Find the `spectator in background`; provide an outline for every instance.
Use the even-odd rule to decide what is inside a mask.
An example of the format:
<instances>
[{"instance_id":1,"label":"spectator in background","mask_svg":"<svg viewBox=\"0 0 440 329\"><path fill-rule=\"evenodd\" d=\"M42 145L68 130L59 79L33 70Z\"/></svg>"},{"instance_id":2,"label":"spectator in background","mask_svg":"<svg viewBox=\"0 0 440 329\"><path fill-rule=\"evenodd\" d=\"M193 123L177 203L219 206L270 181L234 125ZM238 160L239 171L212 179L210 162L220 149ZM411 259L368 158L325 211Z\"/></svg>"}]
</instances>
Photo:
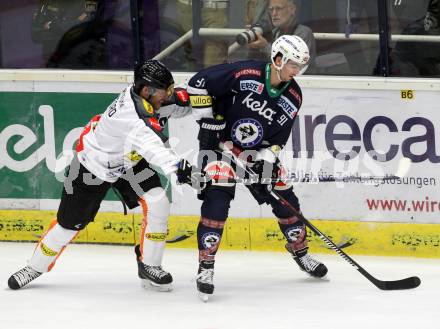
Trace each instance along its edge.
<instances>
[{"instance_id":1,"label":"spectator in background","mask_svg":"<svg viewBox=\"0 0 440 329\"><path fill-rule=\"evenodd\" d=\"M269 6L268 0L246 0L245 18L246 28L251 28L252 26L257 24L258 26L262 27L263 31L272 31L273 26L270 20L270 17L267 10L268 4Z\"/></svg>"},{"instance_id":2,"label":"spectator in background","mask_svg":"<svg viewBox=\"0 0 440 329\"><path fill-rule=\"evenodd\" d=\"M259 25L262 27L263 33L257 33L257 40L248 44L248 48L259 51L261 55L257 55L254 53L250 53L251 58L257 57L266 59L269 59L272 42L282 35L295 35L303 39L309 48L310 56L310 63L308 71L309 73L313 73L316 56L316 45L312 30L308 27L299 23L297 18L298 16L299 6L297 0L269 0L266 9L267 14L272 27L271 31L267 31L267 25L264 20L265 15L262 15Z\"/></svg>"},{"instance_id":3,"label":"spectator in background","mask_svg":"<svg viewBox=\"0 0 440 329\"><path fill-rule=\"evenodd\" d=\"M211 28L227 28L229 24L229 0L201 0L201 23L202 27ZM225 62L228 51L228 44L226 41L207 37L203 41L203 66L206 67ZM177 0L177 5L178 13L180 16L180 21L185 32L191 30L193 21L192 12L192 0ZM190 59L193 63L192 71L196 69L195 64L195 59Z\"/></svg>"},{"instance_id":4,"label":"spectator in background","mask_svg":"<svg viewBox=\"0 0 440 329\"><path fill-rule=\"evenodd\" d=\"M72 20L67 17L65 2L68 1L56 0L41 0L33 16L31 28L31 36L33 41L42 45L42 53L43 59L47 64L47 62L54 51L62 35L73 25Z\"/></svg>"},{"instance_id":5,"label":"spectator in background","mask_svg":"<svg viewBox=\"0 0 440 329\"><path fill-rule=\"evenodd\" d=\"M102 45L105 42L103 29L97 25L97 17L103 1L95 0L40 0L40 3L33 17L32 28L32 40L42 45L43 58L46 62L46 66L51 67L84 68L97 68L102 67L104 48Z\"/></svg>"},{"instance_id":6,"label":"spectator in background","mask_svg":"<svg viewBox=\"0 0 440 329\"><path fill-rule=\"evenodd\" d=\"M411 0L392 0L390 5L389 20L391 32L394 34L400 34L404 28L405 28L417 18L424 16L426 12L426 8L428 7L429 0L419 0L415 1Z\"/></svg>"},{"instance_id":7,"label":"spectator in background","mask_svg":"<svg viewBox=\"0 0 440 329\"><path fill-rule=\"evenodd\" d=\"M345 33L347 38L352 34L378 34L378 12L377 1L349 0L338 0L336 3L336 13L338 20L339 33ZM370 75L377 55L377 43L366 41L342 41L340 42L335 42L336 47L344 56L348 64L349 72L360 75Z\"/></svg>"},{"instance_id":8,"label":"spectator in background","mask_svg":"<svg viewBox=\"0 0 440 329\"><path fill-rule=\"evenodd\" d=\"M406 42L402 41L395 44L395 49L391 51L390 59L391 65L391 75L398 76L411 76L440 77L440 44L436 42L434 43ZM440 35L440 0L430 0L428 6L425 16L409 24L401 33L405 35Z\"/></svg>"},{"instance_id":9,"label":"spectator in background","mask_svg":"<svg viewBox=\"0 0 440 329\"><path fill-rule=\"evenodd\" d=\"M440 0L431 0L428 5L428 9L426 14L424 18L424 27L425 31L432 34L439 35L440 33Z\"/></svg>"}]
</instances>

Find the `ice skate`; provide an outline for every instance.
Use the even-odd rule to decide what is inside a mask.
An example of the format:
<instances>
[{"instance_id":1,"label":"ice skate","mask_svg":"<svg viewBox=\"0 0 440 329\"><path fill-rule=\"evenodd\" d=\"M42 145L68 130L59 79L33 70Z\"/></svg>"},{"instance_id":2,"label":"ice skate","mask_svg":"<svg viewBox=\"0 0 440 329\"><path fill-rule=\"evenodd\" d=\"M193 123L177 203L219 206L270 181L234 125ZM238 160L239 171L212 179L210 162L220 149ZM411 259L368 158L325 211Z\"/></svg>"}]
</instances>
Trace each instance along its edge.
<instances>
[{"instance_id":1,"label":"ice skate","mask_svg":"<svg viewBox=\"0 0 440 329\"><path fill-rule=\"evenodd\" d=\"M286 248L300 268L303 271L307 273L311 276L317 278L322 278L327 274L328 270L326 266L322 263L318 261L311 257L308 253L308 247L295 251L291 248L290 244L286 244Z\"/></svg>"},{"instance_id":2,"label":"ice skate","mask_svg":"<svg viewBox=\"0 0 440 329\"><path fill-rule=\"evenodd\" d=\"M136 258L138 266L138 275L141 280L141 283L144 288L163 292L167 292L172 290L172 283L173 279L170 273L163 270L161 266L153 266L145 264L140 260L140 246L136 244L135 248Z\"/></svg>"},{"instance_id":3,"label":"ice skate","mask_svg":"<svg viewBox=\"0 0 440 329\"><path fill-rule=\"evenodd\" d=\"M198 273L196 280L197 288L199 297L203 302L207 302L209 298L213 293L214 289L213 281L214 269L214 262L208 262L202 261L199 266Z\"/></svg>"},{"instance_id":4,"label":"ice skate","mask_svg":"<svg viewBox=\"0 0 440 329\"><path fill-rule=\"evenodd\" d=\"M15 290L19 289L28 284L35 279L39 277L42 273L35 270L31 267L30 266L26 266L12 275L8 280L8 284L9 288Z\"/></svg>"}]
</instances>

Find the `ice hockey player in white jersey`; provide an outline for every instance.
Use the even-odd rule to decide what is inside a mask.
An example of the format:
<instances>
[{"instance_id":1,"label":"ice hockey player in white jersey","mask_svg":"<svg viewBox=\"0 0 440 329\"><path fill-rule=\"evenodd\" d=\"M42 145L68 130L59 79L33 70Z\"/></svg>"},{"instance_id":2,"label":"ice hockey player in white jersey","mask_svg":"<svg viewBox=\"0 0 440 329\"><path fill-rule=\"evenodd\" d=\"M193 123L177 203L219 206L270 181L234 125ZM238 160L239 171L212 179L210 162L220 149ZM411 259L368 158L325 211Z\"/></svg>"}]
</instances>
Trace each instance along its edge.
<instances>
[{"instance_id":1,"label":"ice hockey player in white jersey","mask_svg":"<svg viewBox=\"0 0 440 329\"><path fill-rule=\"evenodd\" d=\"M97 115L86 125L77 143L76 154L68 170L57 215L38 243L27 265L9 278L8 285L13 290L21 288L52 268L64 249L88 223L93 221L108 190L112 188L119 194L124 204L131 209L140 205L143 210L143 221L141 229L140 243L135 249L139 277L143 283L161 291L168 291L172 289L172 276L161 267L165 242L170 205L157 173L152 166L160 168L164 174L180 183L190 183L192 167L187 161L178 157L173 150L166 145L166 138L158 121L160 107L173 101L179 105L188 106L189 99L185 90L174 90L174 81L171 73L161 62L154 60L146 60L135 72L134 84L127 87L101 115ZM187 111L188 107L181 109Z\"/></svg>"}]
</instances>

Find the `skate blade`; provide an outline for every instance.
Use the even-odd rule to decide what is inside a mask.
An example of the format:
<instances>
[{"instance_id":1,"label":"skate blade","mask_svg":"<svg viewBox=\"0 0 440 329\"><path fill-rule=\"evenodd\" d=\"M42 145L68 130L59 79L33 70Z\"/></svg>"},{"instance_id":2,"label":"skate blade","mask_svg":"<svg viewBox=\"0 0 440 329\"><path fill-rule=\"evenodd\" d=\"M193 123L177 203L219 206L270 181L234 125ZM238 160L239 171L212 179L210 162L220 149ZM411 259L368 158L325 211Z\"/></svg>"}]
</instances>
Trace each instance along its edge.
<instances>
[{"instance_id":1,"label":"skate blade","mask_svg":"<svg viewBox=\"0 0 440 329\"><path fill-rule=\"evenodd\" d=\"M304 271L307 275L308 278L314 279L320 281L318 280L325 281L330 281L330 280L327 274L322 277L320 277L314 276L309 273L305 271Z\"/></svg>"},{"instance_id":2,"label":"skate blade","mask_svg":"<svg viewBox=\"0 0 440 329\"><path fill-rule=\"evenodd\" d=\"M173 290L172 284L161 284L163 285L158 284L146 279L141 279L141 286L147 290L159 291L160 292L168 292Z\"/></svg>"},{"instance_id":3,"label":"skate blade","mask_svg":"<svg viewBox=\"0 0 440 329\"><path fill-rule=\"evenodd\" d=\"M198 294L200 299L205 303L208 302L209 298L211 295L200 292Z\"/></svg>"}]
</instances>

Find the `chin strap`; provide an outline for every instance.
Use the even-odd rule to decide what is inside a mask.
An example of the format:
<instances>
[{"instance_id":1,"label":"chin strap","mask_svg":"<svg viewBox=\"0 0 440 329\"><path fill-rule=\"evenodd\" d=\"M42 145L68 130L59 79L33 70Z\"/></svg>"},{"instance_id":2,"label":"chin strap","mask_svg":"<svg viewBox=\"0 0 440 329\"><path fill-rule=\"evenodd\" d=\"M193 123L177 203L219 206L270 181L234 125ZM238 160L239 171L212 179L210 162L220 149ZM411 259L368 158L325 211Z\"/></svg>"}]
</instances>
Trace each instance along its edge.
<instances>
[{"instance_id":1,"label":"chin strap","mask_svg":"<svg viewBox=\"0 0 440 329\"><path fill-rule=\"evenodd\" d=\"M284 65L278 66L273 62L274 67L275 67L277 78L278 78L280 82L287 82L285 81L281 78L281 74L280 74L282 69Z\"/></svg>"},{"instance_id":2,"label":"chin strap","mask_svg":"<svg viewBox=\"0 0 440 329\"><path fill-rule=\"evenodd\" d=\"M277 77L282 83L283 81L280 74L281 71L282 70L277 68L276 71Z\"/></svg>"}]
</instances>

